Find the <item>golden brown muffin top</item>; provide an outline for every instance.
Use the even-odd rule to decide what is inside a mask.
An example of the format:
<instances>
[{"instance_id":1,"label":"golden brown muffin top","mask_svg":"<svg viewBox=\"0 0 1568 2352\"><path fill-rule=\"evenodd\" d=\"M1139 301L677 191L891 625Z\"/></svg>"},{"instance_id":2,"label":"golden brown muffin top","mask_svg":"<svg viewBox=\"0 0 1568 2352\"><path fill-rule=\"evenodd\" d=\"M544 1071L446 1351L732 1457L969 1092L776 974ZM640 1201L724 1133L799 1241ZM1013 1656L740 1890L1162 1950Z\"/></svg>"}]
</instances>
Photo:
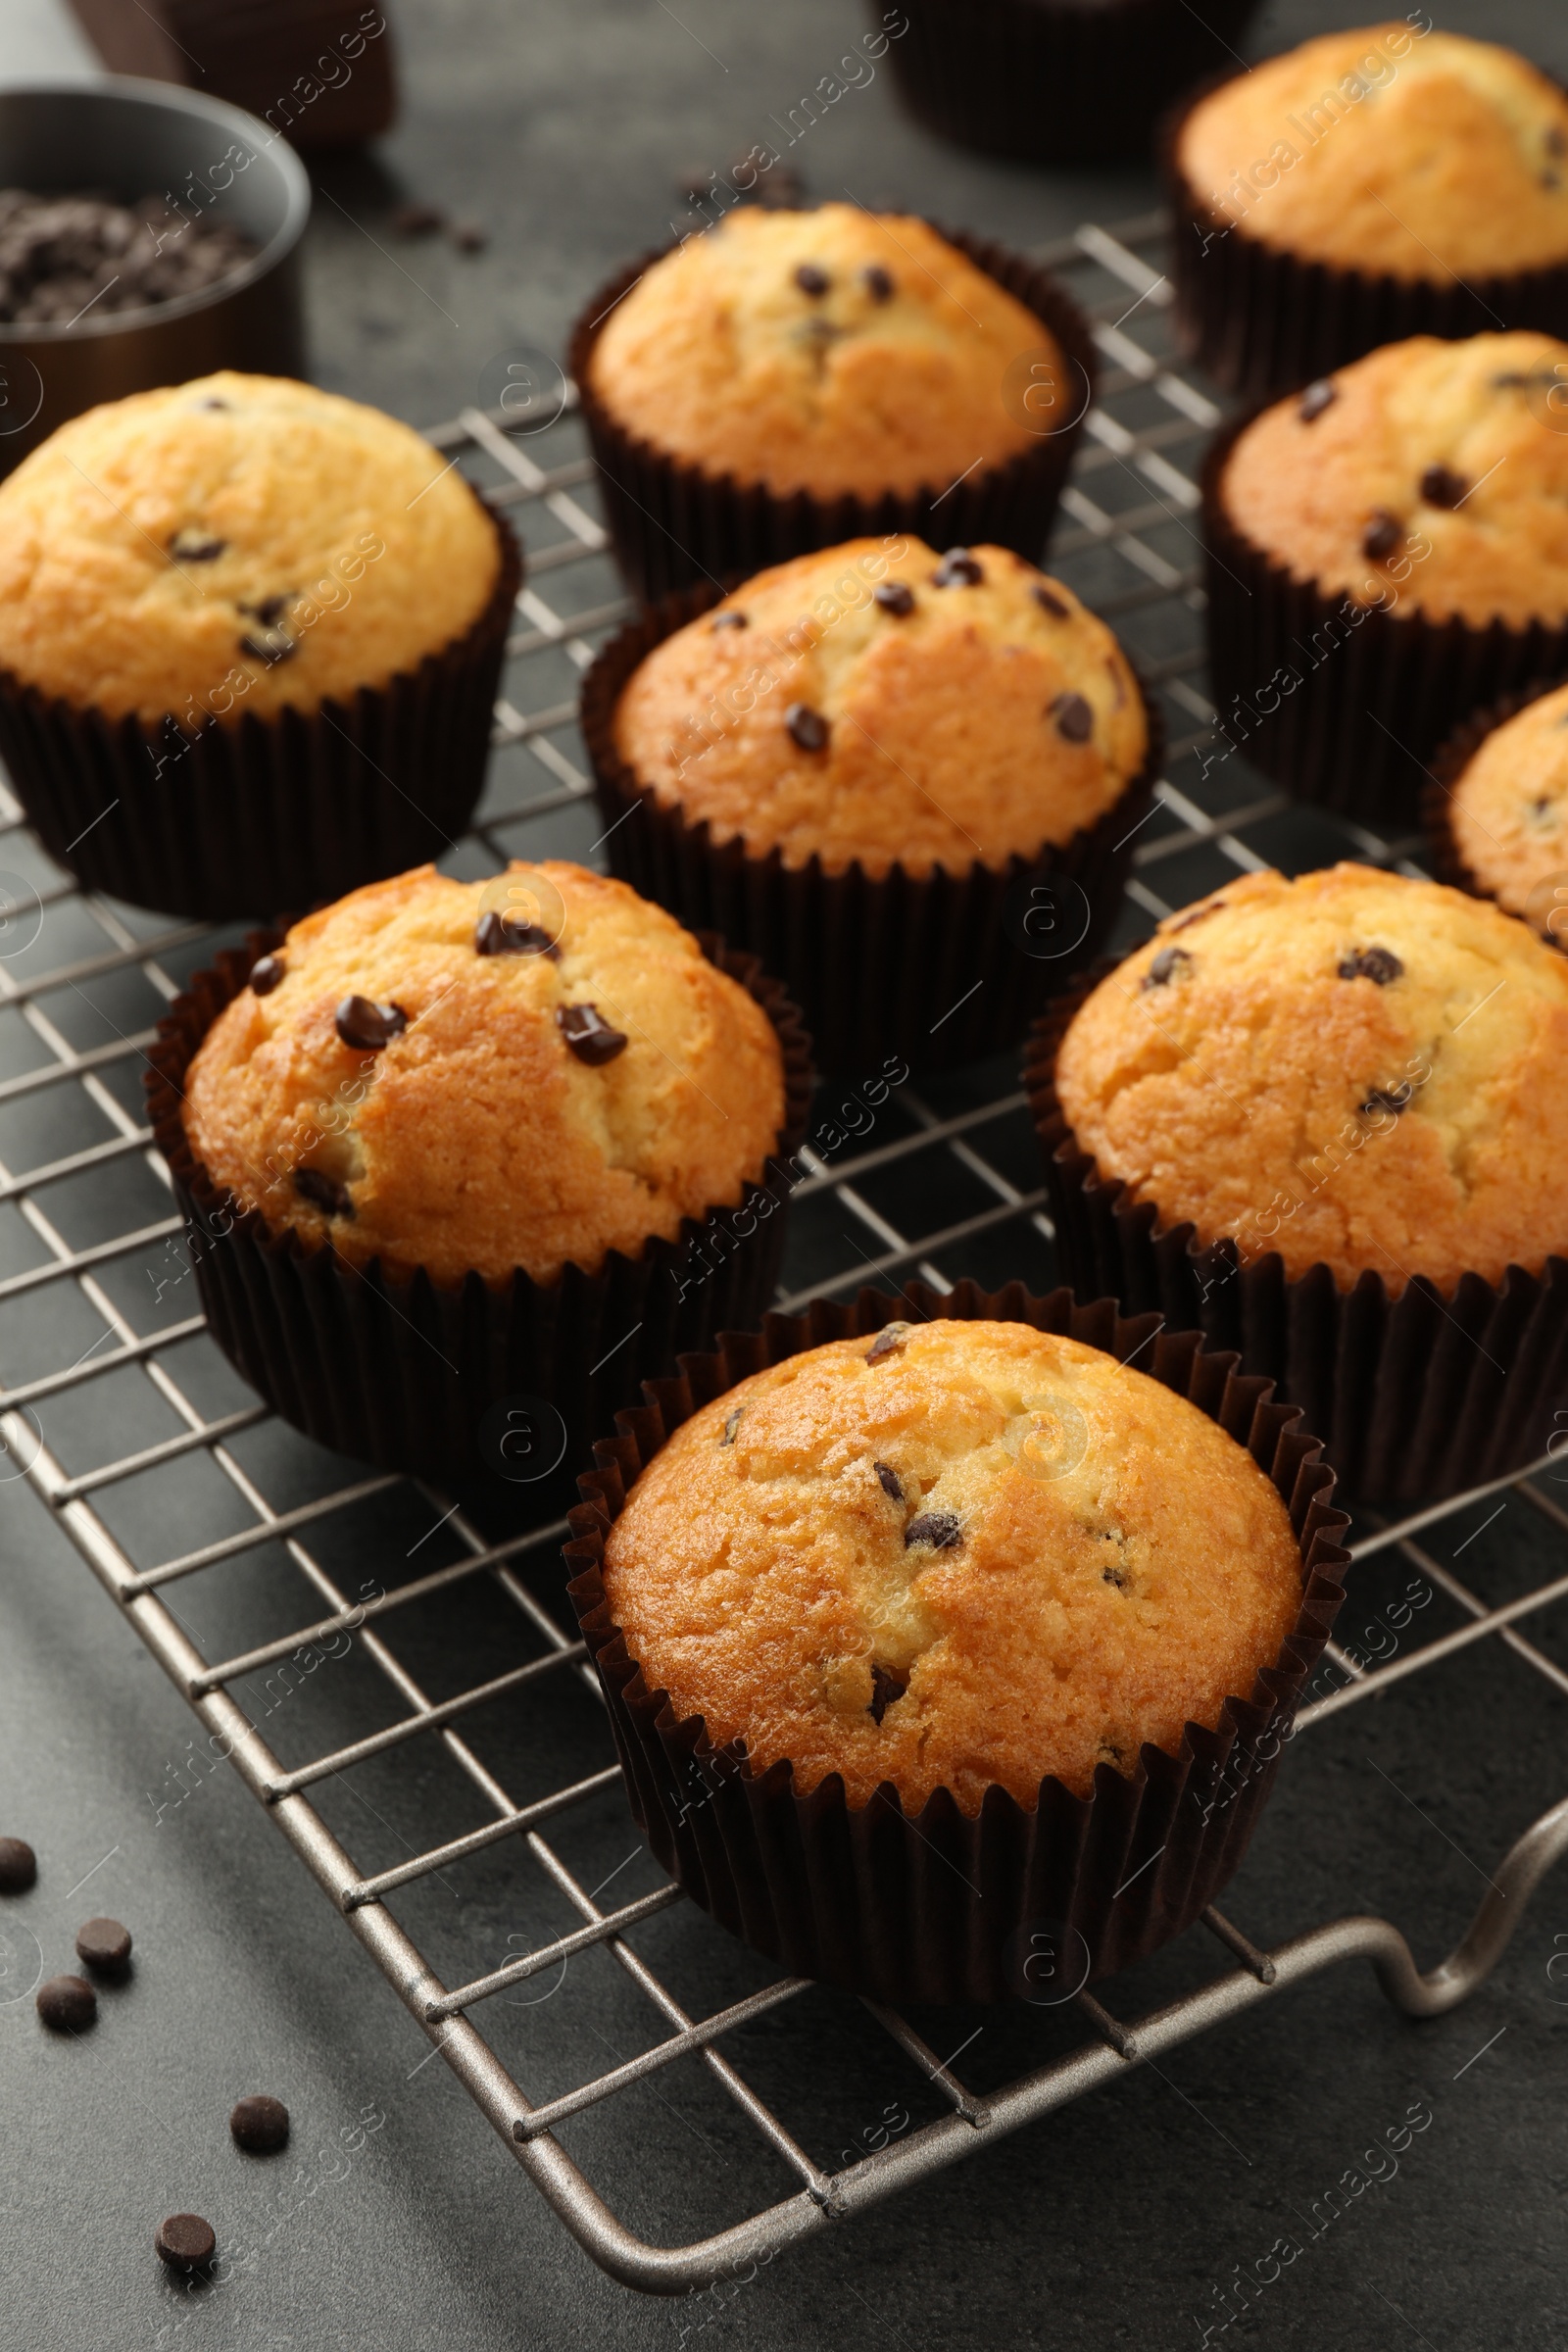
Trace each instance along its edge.
<instances>
[{"instance_id":1,"label":"golden brown muffin top","mask_svg":"<svg viewBox=\"0 0 1568 2352\"><path fill-rule=\"evenodd\" d=\"M740 836L754 857L778 849L792 867L818 856L831 873L858 861L874 877L897 862L917 875L1028 857L1094 822L1137 773L1148 746L1148 722L1135 677L1112 633L1064 587L1010 551L989 545L938 555L915 538L857 541L768 569L654 649L625 685L614 717L615 748L640 780L694 824L707 820L716 842Z\"/></svg>"},{"instance_id":2,"label":"golden brown muffin top","mask_svg":"<svg viewBox=\"0 0 1568 2352\"><path fill-rule=\"evenodd\" d=\"M784 1117L782 1054L774 1027L748 992L709 962L693 938L626 886L562 861L513 865L487 882L455 882L429 866L362 889L298 924L211 1028L188 1071L183 1117L189 1145L216 1184L313 1246L325 1242L356 1264L375 1258L453 1284L471 1269L498 1285L519 1267L538 1283L554 1280L566 1260L594 1272L612 1249L635 1256L650 1236L676 1239L682 1219L740 1202L747 1182L760 1179Z\"/></svg>"},{"instance_id":3,"label":"golden brown muffin top","mask_svg":"<svg viewBox=\"0 0 1568 2352\"><path fill-rule=\"evenodd\" d=\"M1453 843L1472 873L1509 912L1524 917L1558 946L1568 949L1568 686L1536 700L1484 738L1453 784L1447 809Z\"/></svg>"},{"instance_id":4,"label":"golden brown muffin top","mask_svg":"<svg viewBox=\"0 0 1568 2352\"><path fill-rule=\"evenodd\" d=\"M820 497L944 489L978 465L999 465L1035 442L1036 432L1004 405L1003 380L1011 363L1031 354L1052 368L1067 417L1073 377L1047 327L1030 312L918 218L875 216L855 204L832 203L805 213L743 206L655 263L611 314L594 347L588 374L592 390L625 431L715 477L727 474L782 494L804 489Z\"/></svg>"},{"instance_id":5,"label":"golden brown muffin top","mask_svg":"<svg viewBox=\"0 0 1568 2352\"><path fill-rule=\"evenodd\" d=\"M1388 346L1263 412L1240 436L1223 469L1219 493L1224 512L1243 534L1300 578L1365 606L1409 610L1481 627L1494 617L1514 628L1568 619L1568 343L1528 331L1448 342L1423 336Z\"/></svg>"},{"instance_id":6,"label":"golden brown muffin top","mask_svg":"<svg viewBox=\"0 0 1568 2352\"><path fill-rule=\"evenodd\" d=\"M1157 1205L1162 1229L1192 1219L1201 1244L1232 1236L1245 1261L1278 1250L1292 1279L1324 1261L1344 1289L1370 1269L1396 1294L1418 1273L1446 1289L1469 1269L1495 1283L1511 1262L1538 1271L1548 1253L1568 1253L1568 961L1493 905L1433 884L1348 863L1291 880L1273 871L1240 877L1210 900L1170 919L1092 994L1065 1033L1055 1072L1062 1111L1101 1170Z\"/></svg>"},{"instance_id":7,"label":"golden brown muffin top","mask_svg":"<svg viewBox=\"0 0 1568 2352\"><path fill-rule=\"evenodd\" d=\"M1101 1762L1132 1775L1144 1740L1176 1752L1187 1721L1216 1726L1226 1696L1247 1698L1294 1627L1303 1587L1299 1550L1278 1492L1247 1452L1187 1399L1101 1351L1019 1323L937 1321L818 1347L742 1382L687 1421L641 1474L607 1542L604 1578L610 1608L651 1689L666 1688L678 1716L702 1715L714 1743L744 1738L754 1771L788 1758L802 1794L835 1771L857 1806L890 1781L912 1813L943 1786L972 1815L994 1783L1030 1807L1047 1774L1087 1795Z\"/></svg>"},{"instance_id":8,"label":"golden brown muffin top","mask_svg":"<svg viewBox=\"0 0 1568 2352\"><path fill-rule=\"evenodd\" d=\"M1319 37L1242 74L1191 110L1177 145L1182 175L1218 223L1268 246L1343 269L1444 283L1540 269L1568 260L1568 97L1544 74L1509 49L1433 30L1422 36L1398 21Z\"/></svg>"},{"instance_id":9,"label":"golden brown muffin top","mask_svg":"<svg viewBox=\"0 0 1568 2352\"><path fill-rule=\"evenodd\" d=\"M225 372L95 408L64 424L0 485L0 663L45 694L118 716L177 717L193 732L208 717L271 716L284 706L309 710L412 669L469 628L491 597L502 559L496 525L462 476L410 427L372 409L292 380Z\"/></svg>"}]
</instances>

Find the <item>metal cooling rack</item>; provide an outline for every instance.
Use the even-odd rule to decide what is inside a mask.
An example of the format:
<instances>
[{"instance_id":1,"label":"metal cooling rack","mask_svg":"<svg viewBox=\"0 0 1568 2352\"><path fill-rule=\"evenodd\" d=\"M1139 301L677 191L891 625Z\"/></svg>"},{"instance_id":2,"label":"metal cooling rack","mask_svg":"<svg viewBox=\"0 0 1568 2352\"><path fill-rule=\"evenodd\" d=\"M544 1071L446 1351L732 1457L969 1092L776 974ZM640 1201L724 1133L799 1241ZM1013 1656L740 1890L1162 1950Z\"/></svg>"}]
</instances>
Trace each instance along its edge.
<instances>
[{"instance_id":1,"label":"metal cooling rack","mask_svg":"<svg viewBox=\"0 0 1568 2352\"><path fill-rule=\"evenodd\" d=\"M572 1823L598 1804L626 1832L596 1687L549 1573L564 1522L491 1542L466 1512L412 1484L330 1465L228 1383L189 1299L166 1177L141 1117L139 1072L159 1009L210 952L211 935L83 897L42 859L11 803L4 846L23 874L0 942L0 1268L13 1355L31 1366L0 1393L9 1454L258 1798L522 2168L593 2259L628 2285L668 2293L704 2284L844 2218L1345 1958L1364 1956L1403 2010L1429 2016L1463 1999L1492 1969L1541 1874L1568 1847L1568 1797L1539 1819L1492 1870L1492 1890L1452 1957L1421 1977L1400 1933L1378 1917L1339 1919L1265 1954L1218 1911L1204 1916L1228 1962L1216 1978L1129 2026L1081 1992L1082 2042L982 2095L891 2011L869 2014L931 2086L936 2119L836 2167L819 2164L725 2053L726 2037L778 2009L787 2082L820 2069L820 2045L797 2004L830 1998L796 1981L760 1983L711 2013L692 2015L647 1954L653 1919L685 1899L667 1883L607 1908L569 1846ZM1052 551L1052 564L1128 638L1167 705L1170 765L1137 858L1123 944L1240 866L1311 866L1343 853L1403 866L1410 848L1298 809L1211 752L1213 712L1203 693L1193 466L1219 409L1169 362L1159 216L1104 230L1090 224L1046 254L1094 317L1106 371ZM917 1270L931 1283L1053 1280L1051 1232L1033 1141L1010 1062L890 1098L871 1140L816 1154L796 1199L783 1305ZM491 788L474 834L446 862L476 875L516 855L591 855L598 833L573 721L575 677L629 608L611 570L569 389L560 417L532 435L470 410L430 437L527 527L528 574L497 719ZM742 2216L729 2218L684 2244L653 2245L620 2219L590 2177L610 2150L656 2164L662 2128L624 2094L681 2059L702 2068L755 2135ZM1560 1692L1568 1678L1518 1627L1568 1597L1568 1575L1491 1607L1418 1540L1491 1491L1364 1533L1356 1555L1396 1547L1457 1607L1458 1626L1377 1666L1333 1645L1301 1732L1482 1641L1500 1641ZM499 1846L573 1925L468 1982L446 1983L416 1940L418 1895ZM342 1642L392 1690L393 1720L347 1744L286 1766L251 1719L242 1688ZM510 1993L552 1975L581 2016L584 2071L564 2088L531 2088L527 2031L513 2065L496 2052ZM320 1809L369 1769L401 1860L368 1873ZM108 1379L136 1407L146 1443L104 1461L92 1384ZM433 1700L423 1683L453 1661L418 1638L421 1603L465 1609L454 1693ZM426 1780L433 1742L459 1777L464 1831L430 1845ZM559 1787L562 1709L587 1715L597 1767ZM402 1580L346 1590L344 1530L394 1563ZM435 1515L441 1564L409 1577L402 1544ZM522 1801L487 1756L486 1708L530 1789ZM1512 1491L1560 1533L1568 1516L1537 1482L1542 1463ZM628 2002L641 2005L637 2054L602 2067ZM176 1556L163 1556L160 1524L214 1532ZM201 1577L199 1614L229 1640L196 1639L184 1580ZM745 1955L689 1910L690 1932Z\"/></svg>"}]
</instances>

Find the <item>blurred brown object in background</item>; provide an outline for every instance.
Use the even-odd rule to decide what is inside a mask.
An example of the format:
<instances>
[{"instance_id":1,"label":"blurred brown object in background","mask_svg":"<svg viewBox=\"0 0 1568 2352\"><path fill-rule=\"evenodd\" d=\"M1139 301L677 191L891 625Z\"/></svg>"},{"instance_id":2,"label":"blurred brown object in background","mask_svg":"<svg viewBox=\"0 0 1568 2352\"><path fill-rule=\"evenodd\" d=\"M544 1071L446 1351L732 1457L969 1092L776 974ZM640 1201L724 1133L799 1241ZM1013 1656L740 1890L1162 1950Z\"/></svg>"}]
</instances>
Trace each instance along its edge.
<instances>
[{"instance_id":1,"label":"blurred brown object in background","mask_svg":"<svg viewBox=\"0 0 1568 2352\"><path fill-rule=\"evenodd\" d=\"M110 71L179 83L236 104L263 120L303 151L341 148L377 136L390 127L398 108L393 34L384 7L371 0L71 0L76 17Z\"/></svg>"}]
</instances>

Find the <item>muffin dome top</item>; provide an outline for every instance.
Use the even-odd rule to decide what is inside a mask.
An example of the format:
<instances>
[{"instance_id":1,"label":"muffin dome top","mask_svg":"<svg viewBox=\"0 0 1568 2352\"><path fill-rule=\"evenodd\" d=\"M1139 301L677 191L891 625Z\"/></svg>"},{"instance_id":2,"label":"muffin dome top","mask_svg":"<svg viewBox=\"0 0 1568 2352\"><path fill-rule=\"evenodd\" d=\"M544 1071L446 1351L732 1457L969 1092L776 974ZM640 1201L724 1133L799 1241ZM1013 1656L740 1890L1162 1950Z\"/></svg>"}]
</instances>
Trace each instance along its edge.
<instances>
[{"instance_id":1,"label":"muffin dome top","mask_svg":"<svg viewBox=\"0 0 1568 2352\"><path fill-rule=\"evenodd\" d=\"M818 1347L740 1383L685 1422L640 1476L607 1542L603 1574L609 1606L651 1689L665 1688L679 1716L701 1715L714 1743L744 1737L754 1771L789 1758L802 1794L836 1771L855 1805L891 1781L911 1813L942 1786L972 1815L994 1783L1030 1807L1047 1774L1087 1795L1100 1763L1132 1775L1144 1740L1175 1752L1188 1721L1216 1726L1226 1696L1250 1697L1257 1671L1274 1663L1297 1618L1303 1583L1298 1547L1279 1494L1247 1452L1187 1399L1097 1349L1017 1323L937 1321Z\"/></svg>"},{"instance_id":2,"label":"muffin dome top","mask_svg":"<svg viewBox=\"0 0 1568 2352\"><path fill-rule=\"evenodd\" d=\"M1510 913L1523 916L1561 947L1568 948L1568 686L1538 698L1485 737L1453 783L1446 809L1453 842L1468 868Z\"/></svg>"},{"instance_id":3,"label":"muffin dome top","mask_svg":"<svg viewBox=\"0 0 1568 2352\"><path fill-rule=\"evenodd\" d=\"M1238 878L1212 900L1173 917L1095 991L1066 1030L1054 1077L1064 1116L1101 1170L1157 1205L1163 1230L1192 1219L1202 1245L1230 1235L1245 1261L1278 1250L1292 1279L1324 1261L1345 1289L1370 1269L1396 1294L1416 1274L1447 1288L1468 1268L1495 1283L1511 1262L1538 1271L1548 1253L1568 1254L1568 961L1495 906L1446 888L1348 863L1290 880L1273 871Z\"/></svg>"},{"instance_id":4,"label":"muffin dome top","mask_svg":"<svg viewBox=\"0 0 1568 2352\"><path fill-rule=\"evenodd\" d=\"M783 1056L773 1025L746 990L714 967L673 919L623 885L563 861L513 865L487 882L457 883L428 866L362 889L296 925L211 1028L188 1071L183 1116L188 1142L213 1180L269 1220L361 1264L374 1257L453 1283L470 1269L499 1284L519 1267L538 1283L552 1280L568 1259L593 1272L612 1249L635 1255L649 1237L676 1238L682 1218L740 1201L747 1182L760 1179L784 1117Z\"/></svg>"},{"instance_id":5,"label":"muffin dome top","mask_svg":"<svg viewBox=\"0 0 1568 2352\"><path fill-rule=\"evenodd\" d=\"M641 781L694 824L707 820L717 842L739 835L754 856L779 849L787 865L802 866L814 855L834 873L856 860L876 877L897 861L913 873L1003 863L1090 825L1132 779L1147 752L1148 724L1136 679L1112 633L1068 591L1010 551L988 545L939 556L918 539L860 540L768 569L651 652L623 689L614 717L615 749Z\"/></svg>"},{"instance_id":6,"label":"muffin dome top","mask_svg":"<svg viewBox=\"0 0 1568 2352\"><path fill-rule=\"evenodd\" d=\"M497 528L466 481L410 427L376 411L296 381L225 372L99 407L66 423L0 486L0 663L48 696L153 722L171 712L194 731L208 716L270 715L384 684L469 628L489 599L501 565Z\"/></svg>"},{"instance_id":7,"label":"muffin dome top","mask_svg":"<svg viewBox=\"0 0 1568 2352\"><path fill-rule=\"evenodd\" d=\"M1568 619L1568 344L1541 334L1514 331L1450 342L1420 336L1382 349L1263 412L1239 437L1223 469L1219 498L1231 522L1295 575L1363 605L1413 606L1435 618L1455 616L1478 627L1496 617L1511 627Z\"/></svg>"},{"instance_id":8,"label":"muffin dome top","mask_svg":"<svg viewBox=\"0 0 1568 2352\"><path fill-rule=\"evenodd\" d=\"M1479 278L1539 269L1568 259L1568 97L1545 75L1509 49L1433 30L1421 37L1398 21L1358 30L1331 33L1253 67L1194 107L1178 139L1177 162L1194 194L1242 235L1309 261L1406 280Z\"/></svg>"},{"instance_id":9,"label":"muffin dome top","mask_svg":"<svg viewBox=\"0 0 1568 2352\"><path fill-rule=\"evenodd\" d=\"M795 213L744 206L658 261L612 312L595 345L589 370L590 387L625 431L706 471L785 493L802 490L823 496L944 489L976 464L1001 464L1038 439L1004 407L1003 379L1010 364L1027 353L1054 369L1068 419L1074 398L1071 374L1050 333L1036 317L917 218L874 216L853 204Z\"/></svg>"}]
</instances>

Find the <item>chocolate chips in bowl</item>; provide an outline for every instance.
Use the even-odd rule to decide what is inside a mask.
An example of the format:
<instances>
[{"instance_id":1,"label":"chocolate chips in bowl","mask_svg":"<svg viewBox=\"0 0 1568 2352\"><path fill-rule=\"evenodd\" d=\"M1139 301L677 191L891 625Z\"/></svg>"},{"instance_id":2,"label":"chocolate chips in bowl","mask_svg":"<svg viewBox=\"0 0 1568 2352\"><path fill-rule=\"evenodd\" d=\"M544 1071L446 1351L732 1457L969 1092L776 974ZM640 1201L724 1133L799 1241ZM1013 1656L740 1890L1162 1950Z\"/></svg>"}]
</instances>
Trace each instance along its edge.
<instances>
[{"instance_id":1,"label":"chocolate chips in bowl","mask_svg":"<svg viewBox=\"0 0 1568 2352\"><path fill-rule=\"evenodd\" d=\"M21 188L0 188L0 321L8 325L59 324L69 327L94 308L108 315L135 311L218 287L256 257L257 243L230 222L213 220L185 222L162 194L150 193L129 207L100 193L42 195Z\"/></svg>"}]
</instances>

